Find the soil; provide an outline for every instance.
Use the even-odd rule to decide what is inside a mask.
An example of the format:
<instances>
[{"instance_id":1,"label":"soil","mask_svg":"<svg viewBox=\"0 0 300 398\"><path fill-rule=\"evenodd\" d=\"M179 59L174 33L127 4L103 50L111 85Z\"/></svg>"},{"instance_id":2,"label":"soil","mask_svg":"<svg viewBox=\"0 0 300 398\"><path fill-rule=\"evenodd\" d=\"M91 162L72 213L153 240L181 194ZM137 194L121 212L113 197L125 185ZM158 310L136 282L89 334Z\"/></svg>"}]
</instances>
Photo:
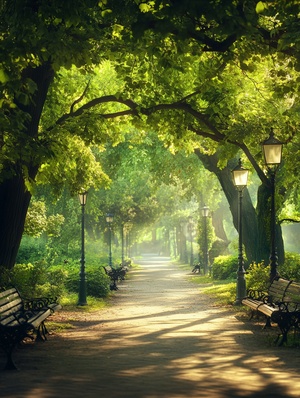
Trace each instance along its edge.
<instances>
[{"instance_id":1,"label":"soil","mask_svg":"<svg viewBox=\"0 0 300 398\"><path fill-rule=\"evenodd\" d=\"M48 341L41 343L29 343L14 351L14 359L20 371L0 371L0 396L7 398L75 398L79 397L90 398L171 398L196 397L215 398L300 397L299 361L300 357L300 348L274 346L272 342L278 331L276 327L269 331L262 330L262 322L251 321L237 314L236 310L215 305L214 300L202 292L201 286L192 282L190 273L171 263L168 258L147 255L139 261L140 267L129 271L127 279L119 284L119 290L114 293L107 308L94 312L78 311L70 312L63 310L53 316L53 321L71 324L72 328L50 334ZM4 366L4 357L0 356L0 366Z\"/></svg>"}]
</instances>

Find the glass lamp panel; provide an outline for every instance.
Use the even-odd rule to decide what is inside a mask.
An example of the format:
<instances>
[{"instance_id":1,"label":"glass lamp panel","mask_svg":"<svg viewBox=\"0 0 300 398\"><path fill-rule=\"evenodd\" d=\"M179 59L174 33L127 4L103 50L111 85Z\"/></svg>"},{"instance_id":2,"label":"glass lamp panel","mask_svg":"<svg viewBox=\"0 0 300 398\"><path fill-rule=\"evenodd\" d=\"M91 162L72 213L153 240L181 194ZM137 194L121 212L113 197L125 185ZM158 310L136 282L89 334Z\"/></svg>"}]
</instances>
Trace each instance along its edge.
<instances>
[{"instance_id":1,"label":"glass lamp panel","mask_svg":"<svg viewBox=\"0 0 300 398\"><path fill-rule=\"evenodd\" d=\"M278 165L281 163L282 151L282 144L277 144L269 145L267 144L263 146L264 150L265 163L268 165Z\"/></svg>"},{"instance_id":2,"label":"glass lamp panel","mask_svg":"<svg viewBox=\"0 0 300 398\"><path fill-rule=\"evenodd\" d=\"M239 187L246 186L247 186L248 176L249 170L245 169L240 169L242 170L233 170L233 177L235 186Z\"/></svg>"},{"instance_id":3,"label":"glass lamp panel","mask_svg":"<svg viewBox=\"0 0 300 398\"><path fill-rule=\"evenodd\" d=\"M83 207L84 206L86 205L87 197L87 192L85 191L86 192L82 192L78 194L80 203Z\"/></svg>"},{"instance_id":4,"label":"glass lamp panel","mask_svg":"<svg viewBox=\"0 0 300 398\"><path fill-rule=\"evenodd\" d=\"M108 214L107 213L106 218L107 223L112 223L113 221L113 215L112 214Z\"/></svg>"},{"instance_id":5,"label":"glass lamp panel","mask_svg":"<svg viewBox=\"0 0 300 398\"><path fill-rule=\"evenodd\" d=\"M203 217L208 217L209 215L209 207L205 205L202 209L202 213Z\"/></svg>"}]
</instances>

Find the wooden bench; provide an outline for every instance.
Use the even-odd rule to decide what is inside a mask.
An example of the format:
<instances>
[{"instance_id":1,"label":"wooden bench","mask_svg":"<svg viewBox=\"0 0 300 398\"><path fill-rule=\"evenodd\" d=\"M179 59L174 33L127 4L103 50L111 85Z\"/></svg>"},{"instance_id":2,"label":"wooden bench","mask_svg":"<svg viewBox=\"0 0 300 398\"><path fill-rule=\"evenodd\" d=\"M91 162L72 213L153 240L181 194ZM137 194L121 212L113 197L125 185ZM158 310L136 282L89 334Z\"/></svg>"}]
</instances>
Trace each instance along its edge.
<instances>
[{"instance_id":1,"label":"wooden bench","mask_svg":"<svg viewBox=\"0 0 300 398\"><path fill-rule=\"evenodd\" d=\"M202 267L200 262L195 265L194 266L192 270L192 273L199 273L200 275L201 269Z\"/></svg>"},{"instance_id":2,"label":"wooden bench","mask_svg":"<svg viewBox=\"0 0 300 398\"><path fill-rule=\"evenodd\" d=\"M271 326L271 322L277 324L281 332L276 339L276 343L279 341L280 346L287 342L287 334L292 327L298 328L300 319L300 284L280 277L273 279L267 292L262 292L253 290L249 290L246 298L242 299L243 304L251 309L251 319L256 312L256 314L260 313L266 316L266 323L263 328Z\"/></svg>"},{"instance_id":3,"label":"wooden bench","mask_svg":"<svg viewBox=\"0 0 300 398\"><path fill-rule=\"evenodd\" d=\"M11 288L4 291L0 292L0 345L6 355L6 361L5 370L17 369L12 358L12 354L15 347L26 337L35 338L35 340L46 340L46 334L48 333L44 322L54 311L58 311L61 307L55 299L44 297L46 298L37 298L29 300L22 298L16 288Z\"/></svg>"},{"instance_id":4,"label":"wooden bench","mask_svg":"<svg viewBox=\"0 0 300 398\"><path fill-rule=\"evenodd\" d=\"M109 267L103 266L105 272L109 277L112 282L110 285L110 290L118 290L117 283L120 280L124 280L128 269L127 266L123 266L121 263L120 266L116 268Z\"/></svg>"}]
</instances>

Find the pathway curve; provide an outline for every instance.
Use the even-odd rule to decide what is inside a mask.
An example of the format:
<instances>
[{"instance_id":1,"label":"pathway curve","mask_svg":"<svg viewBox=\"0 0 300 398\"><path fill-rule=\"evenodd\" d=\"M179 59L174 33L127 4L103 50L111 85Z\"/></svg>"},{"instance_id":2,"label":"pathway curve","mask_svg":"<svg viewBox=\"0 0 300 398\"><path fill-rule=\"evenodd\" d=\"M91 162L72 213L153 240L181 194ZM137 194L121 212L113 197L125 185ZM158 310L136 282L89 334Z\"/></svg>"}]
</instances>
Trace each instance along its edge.
<instances>
[{"instance_id":1,"label":"pathway curve","mask_svg":"<svg viewBox=\"0 0 300 398\"><path fill-rule=\"evenodd\" d=\"M261 330L237 319L231 311L214 306L213 301L199 291L199 286L192 283L187 276L187 272L170 263L168 258L144 256L140 262L140 269L130 270L130 277L120 285L112 300L112 304L104 310L85 314L83 319L73 319L75 329L50 336L49 341L43 344L35 344L16 351L14 358L21 370L17 372L0 372L0 396L7 398L150 398L233 398L237 397L250 398L266 397L277 398L300 397L299 363L300 349L270 347L261 336ZM69 316L63 312L59 316Z\"/></svg>"}]
</instances>

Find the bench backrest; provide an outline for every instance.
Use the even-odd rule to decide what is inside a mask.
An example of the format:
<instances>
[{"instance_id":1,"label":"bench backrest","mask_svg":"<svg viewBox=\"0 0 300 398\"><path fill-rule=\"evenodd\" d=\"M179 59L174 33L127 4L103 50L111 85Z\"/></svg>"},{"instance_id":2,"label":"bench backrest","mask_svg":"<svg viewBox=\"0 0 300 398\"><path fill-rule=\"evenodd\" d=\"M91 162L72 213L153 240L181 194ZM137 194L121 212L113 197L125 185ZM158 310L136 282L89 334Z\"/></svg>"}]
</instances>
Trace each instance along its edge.
<instances>
[{"instance_id":1,"label":"bench backrest","mask_svg":"<svg viewBox=\"0 0 300 398\"><path fill-rule=\"evenodd\" d=\"M300 304L300 284L292 281L288 287L284 299L285 302L292 302L296 304Z\"/></svg>"},{"instance_id":2,"label":"bench backrest","mask_svg":"<svg viewBox=\"0 0 300 398\"><path fill-rule=\"evenodd\" d=\"M11 324L15 323L16 318L15 318L14 314L16 314L23 309L23 303L21 298L18 292L15 288L12 288L7 290L0 293L0 324L3 325L7 326Z\"/></svg>"},{"instance_id":3,"label":"bench backrest","mask_svg":"<svg viewBox=\"0 0 300 398\"><path fill-rule=\"evenodd\" d=\"M284 301L285 295L288 288L291 283L292 282L283 278L279 278L273 280L268 290L268 294L270 298L273 303L280 302Z\"/></svg>"}]
</instances>

